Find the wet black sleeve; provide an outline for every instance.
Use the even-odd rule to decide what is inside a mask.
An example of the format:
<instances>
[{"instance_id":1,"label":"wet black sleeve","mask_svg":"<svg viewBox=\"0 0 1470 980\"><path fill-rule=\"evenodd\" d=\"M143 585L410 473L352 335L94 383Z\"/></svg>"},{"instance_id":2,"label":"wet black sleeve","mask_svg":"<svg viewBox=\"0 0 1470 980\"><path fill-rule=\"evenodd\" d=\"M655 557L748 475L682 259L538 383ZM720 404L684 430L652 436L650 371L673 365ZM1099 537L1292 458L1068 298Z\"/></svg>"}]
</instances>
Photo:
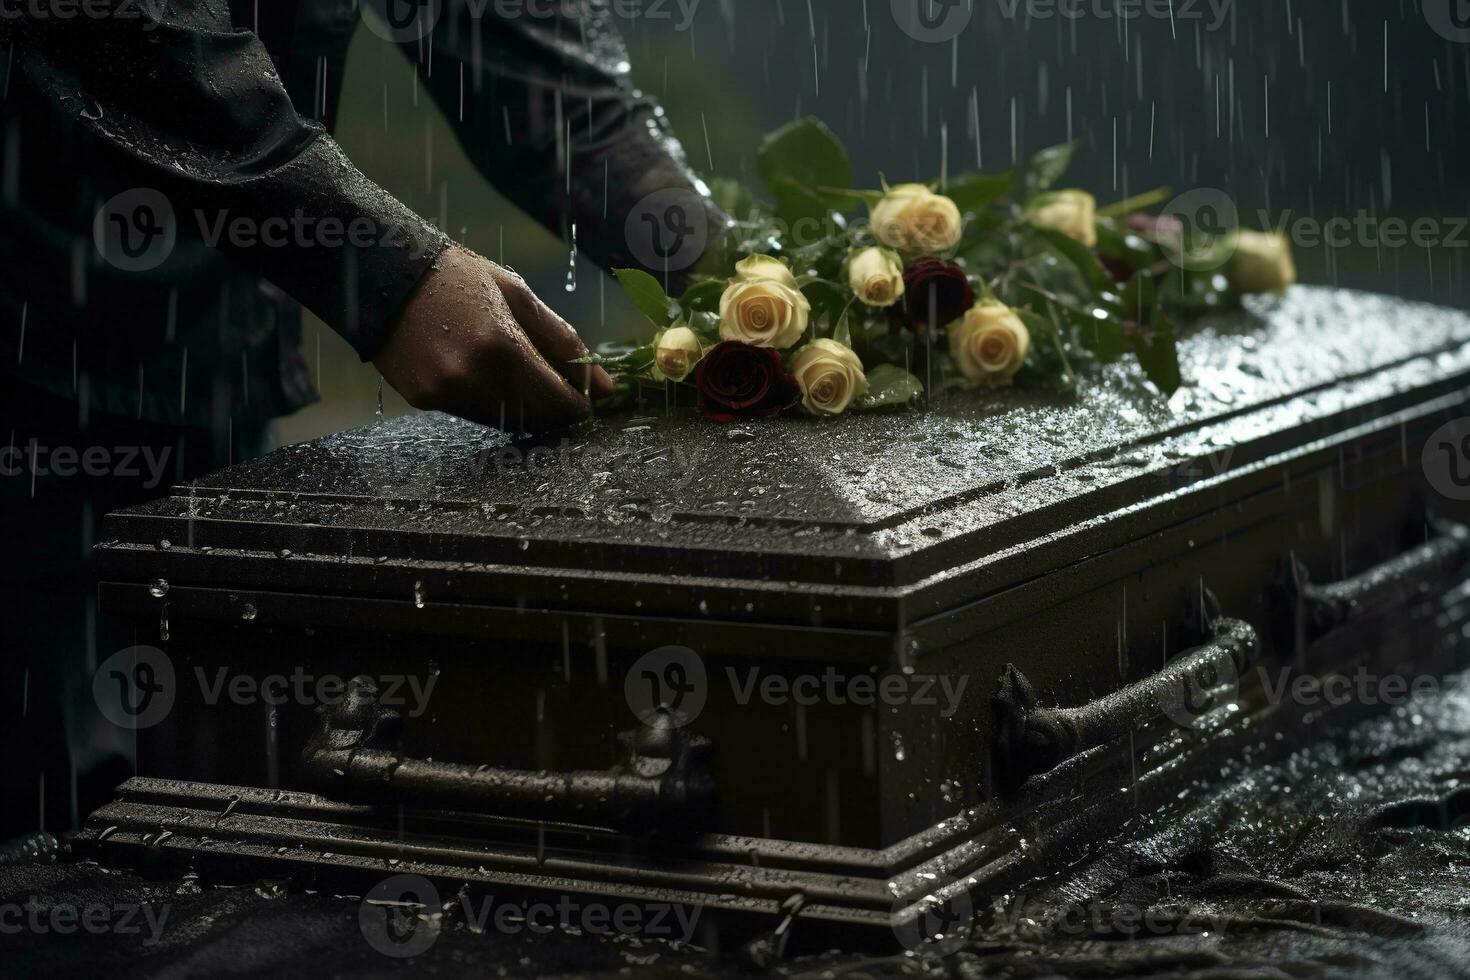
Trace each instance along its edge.
<instances>
[{"instance_id":1,"label":"wet black sleeve","mask_svg":"<svg viewBox=\"0 0 1470 980\"><path fill-rule=\"evenodd\" d=\"M226 0L170 0L165 4L123 0L78 0L70 17L56 17L53 5L21 4L0 20L0 37L14 46L12 71L20 76L7 98L36 98L60 123L80 130L95 156L88 164L110 195L143 187L163 194L179 235L196 235L291 295L341 333L365 360L380 350L397 313L448 239L362 175L319 125L298 117L265 48L252 33L234 29Z\"/></svg>"},{"instance_id":2,"label":"wet black sleeve","mask_svg":"<svg viewBox=\"0 0 1470 980\"><path fill-rule=\"evenodd\" d=\"M606 0L516 0L512 3L445 0L431 37L402 44L475 165L501 191L551 231L570 243L574 224L579 252L604 268L642 268L664 280L673 293L706 249L721 241L728 218L711 202L708 189L689 167L681 144L670 132L662 109L631 85L629 55Z\"/></svg>"}]
</instances>

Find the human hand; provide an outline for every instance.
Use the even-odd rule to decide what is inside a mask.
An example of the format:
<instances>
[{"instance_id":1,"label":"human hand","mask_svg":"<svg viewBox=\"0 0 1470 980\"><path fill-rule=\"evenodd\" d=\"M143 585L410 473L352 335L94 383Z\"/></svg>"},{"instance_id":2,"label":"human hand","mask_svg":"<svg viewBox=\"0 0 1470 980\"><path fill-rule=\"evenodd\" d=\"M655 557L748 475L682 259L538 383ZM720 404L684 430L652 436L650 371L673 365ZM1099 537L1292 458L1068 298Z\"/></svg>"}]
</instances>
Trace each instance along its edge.
<instances>
[{"instance_id":1,"label":"human hand","mask_svg":"<svg viewBox=\"0 0 1470 980\"><path fill-rule=\"evenodd\" d=\"M518 274L463 248L452 246L440 256L405 306L375 364L384 378L415 408L441 410L479 423L533 431L565 425L590 413L590 400L612 394L613 383L602 367L570 363L589 352L572 327L540 300Z\"/></svg>"}]
</instances>

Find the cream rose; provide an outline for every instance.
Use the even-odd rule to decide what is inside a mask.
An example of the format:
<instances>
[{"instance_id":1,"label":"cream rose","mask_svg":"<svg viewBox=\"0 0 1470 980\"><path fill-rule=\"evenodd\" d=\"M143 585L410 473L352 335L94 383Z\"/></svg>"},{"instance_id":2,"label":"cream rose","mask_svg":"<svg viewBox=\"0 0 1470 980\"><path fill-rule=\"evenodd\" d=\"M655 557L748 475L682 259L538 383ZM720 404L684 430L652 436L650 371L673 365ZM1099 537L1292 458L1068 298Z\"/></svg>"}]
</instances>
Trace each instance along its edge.
<instances>
[{"instance_id":1,"label":"cream rose","mask_svg":"<svg viewBox=\"0 0 1470 980\"><path fill-rule=\"evenodd\" d=\"M762 280L775 281L795 290L798 286L796 278L788 266L779 259L767 255L753 254L736 264L735 280L743 282Z\"/></svg>"},{"instance_id":2,"label":"cream rose","mask_svg":"<svg viewBox=\"0 0 1470 980\"><path fill-rule=\"evenodd\" d=\"M1030 334L1023 321L1010 307L993 300L982 300L969 310L961 320L948 328L950 353L968 380L996 384L1008 383L1021 368L1030 349Z\"/></svg>"},{"instance_id":3,"label":"cream rose","mask_svg":"<svg viewBox=\"0 0 1470 980\"><path fill-rule=\"evenodd\" d=\"M742 342L753 346L787 349L799 340L808 327L811 310L810 303L798 288L796 279L783 262L764 256L752 256L737 264L735 276L721 297L719 334L723 340Z\"/></svg>"},{"instance_id":4,"label":"cream rose","mask_svg":"<svg viewBox=\"0 0 1470 980\"><path fill-rule=\"evenodd\" d=\"M871 221L874 237L881 243L897 250L909 258L940 254L953 248L959 242L962 231L962 217L958 207L950 198L937 194L922 184L905 184L891 189L871 211Z\"/></svg>"},{"instance_id":5,"label":"cream rose","mask_svg":"<svg viewBox=\"0 0 1470 980\"><path fill-rule=\"evenodd\" d=\"M657 370L663 377L677 382L682 381L688 376L702 357L702 349L699 341L693 330L686 326L676 326L662 333L655 342L654 360Z\"/></svg>"},{"instance_id":6,"label":"cream rose","mask_svg":"<svg viewBox=\"0 0 1470 980\"><path fill-rule=\"evenodd\" d=\"M803 408L811 414L833 416L842 414L854 399L866 394L869 386L860 360L851 349L831 339L819 338L792 357L789 367L801 390Z\"/></svg>"},{"instance_id":7,"label":"cream rose","mask_svg":"<svg viewBox=\"0 0 1470 980\"><path fill-rule=\"evenodd\" d=\"M1276 232L1264 233L1241 229L1234 237L1234 254L1229 263L1228 276L1231 285L1241 293L1284 293L1298 278L1290 243L1284 235Z\"/></svg>"},{"instance_id":8,"label":"cream rose","mask_svg":"<svg viewBox=\"0 0 1470 980\"><path fill-rule=\"evenodd\" d=\"M1080 190L1065 190L1042 195L1032 206L1027 217L1031 224L1038 227L1057 231L1089 247L1095 247L1098 241L1095 222L1096 216L1096 199L1090 194Z\"/></svg>"},{"instance_id":9,"label":"cream rose","mask_svg":"<svg viewBox=\"0 0 1470 980\"><path fill-rule=\"evenodd\" d=\"M905 289L902 266L892 253L877 247L869 247L853 253L849 262L849 285L859 301L870 307L879 308L891 307L903 297Z\"/></svg>"}]
</instances>

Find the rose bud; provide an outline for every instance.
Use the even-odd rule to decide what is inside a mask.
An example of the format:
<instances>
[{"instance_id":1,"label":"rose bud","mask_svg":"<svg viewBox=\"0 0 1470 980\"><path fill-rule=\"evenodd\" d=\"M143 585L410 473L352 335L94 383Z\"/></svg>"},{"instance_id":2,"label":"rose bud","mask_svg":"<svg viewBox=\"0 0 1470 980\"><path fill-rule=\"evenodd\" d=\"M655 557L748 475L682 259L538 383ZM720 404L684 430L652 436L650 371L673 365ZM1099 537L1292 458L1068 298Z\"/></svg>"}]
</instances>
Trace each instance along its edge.
<instances>
[{"instance_id":1,"label":"rose bud","mask_svg":"<svg viewBox=\"0 0 1470 980\"><path fill-rule=\"evenodd\" d=\"M1029 209L1027 218L1034 227L1057 231L1089 247L1096 247L1098 240L1095 224L1096 200L1091 194L1078 190L1063 190L1039 196Z\"/></svg>"},{"instance_id":2,"label":"rose bud","mask_svg":"<svg viewBox=\"0 0 1470 980\"><path fill-rule=\"evenodd\" d=\"M783 368L780 352L768 347L756 347L737 342L728 341L716 345L708 351L695 368L694 379L698 394L697 404L700 411L714 422L728 423L737 419L773 416L797 404L803 396L797 381Z\"/></svg>"},{"instance_id":3,"label":"rose bud","mask_svg":"<svg viewBox=\"0 0 1470 980\"><path fill-rule=\"evenodd\" d=\"M962 217L957 205L949 198L935 193L923 184L905 184L892 188L871 211L871 224L874 237L881 243L897 250L907 257L934 255L948 251L958 245L963 229Z\"/></svg>"},{"instance_id":4,"label":"rose bud","mask_svg":"<svg viewBox=\"0 0 1470 980\"><path fill-rule=\"evenodd\" d=\"M1008 383L1021 368L1030 349L1030 334L1023 321L1011 308L995 300L983 300L967 312L961 322L951 327L948 332L950 353L967 379L996 385Z\"/></svg>"},{"instance_id":5,"label":"rose bud","mask_svg":"<svg viewBox=\"0 0 1470 980\"><path fill-rule=\"evenodd\" d=\"M693 330L686 326L676 326L661 334L654 343L654 363L658 374L667 379L677 382L683 381L691 372L702 356L702 349L699 341Z\"/></svg>"},{"instance_id":6,"label":"rose bud","mask_svg":"<svg viewBox=\"0 0 1470 980\"><path fill-rule=\"evenodd\" d=\"M811 310L810 303L800 291L794 276L784 263L767 256L754 255L737 264L736 274L723 294L720 303L720 335L723 340L736 341L753 346L786 349L798 341L807 328Z\"/></svg>"},{"instance_id":7,"label":"rose bud","mask_svg":"<svg viewBox=\"0 0 1470 980\"><path fill-rule=\"evenodd\" d=\"M953 263L933 258L923 258L910 263L904 271L904 295L901 308L902 317L912 330L922 333L932 325L941 328L958 319L975 301L974 290L964 269Z\"/></svg>"},{"instance_id":8,"label":"rose bud","mask_svg":"<svg viewBox=\"0 0 1470 980\"><path fill-rule=\"evenodd\" d=\"M802 392L802 405L809 414L835 416L845 411L853 399L866 394L869 386L860 360L850 348L832 339L819 338L797 353L791 361L791 370Z\"/></svg>"},{"instance_id":9,"label":"rose bud","mask_svg":"<svg viewBox=\"0 0 1470 980\"><path fill-rule=\"evenodd\" d=\"M1171 214L1153 215L1143 212L1136 212L1125 217L1125 224L1128 229L1157 242L1180 242L1184 236L1184 228L1182 220L1176 215Z\"/></svg>"},{"instance_id":10,"label":"rose bud","mask_svg":"<svg viewBox=\"0 0 1470 980\"><path fill-rule=\"evenodd\" d=\"M860 301L870 307L883 308L891 307L901 299L905 290L902 266L892 252L876 247L870 247L852 253L849 263L849 284L853 292Z\"/></svg>"},{"instance_id":11,"label":"rose bud","mask_svg":"<svg viewBox=\"0 0 1470 980\"><path fill-rule=\"evenodd\" d=\"M1246 230L1236 232L1233 241L1235 249L1228 268L1228 278L1232 287L1242 293L1284 293L1298 278L1290 243L1285 236L1278 232L1263 233Z\"/></svg>"}]
</instances>

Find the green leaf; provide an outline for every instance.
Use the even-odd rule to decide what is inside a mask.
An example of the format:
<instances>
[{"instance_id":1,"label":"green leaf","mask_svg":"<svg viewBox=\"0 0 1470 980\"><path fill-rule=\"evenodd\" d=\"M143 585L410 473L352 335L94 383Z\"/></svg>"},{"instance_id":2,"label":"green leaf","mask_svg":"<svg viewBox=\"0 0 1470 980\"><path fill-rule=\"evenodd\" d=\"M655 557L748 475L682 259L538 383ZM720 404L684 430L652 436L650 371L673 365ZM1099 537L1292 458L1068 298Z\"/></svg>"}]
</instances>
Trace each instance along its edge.
<instances>
[{"instance_id":1,"label":"green leaf","mask_svg":"<svg viewBox=\"0 0 1470 980\"><path fill-rule=\"evenodd\" d=\"M639 309L658 327L666 327L675 314L674 305L656 279L642 270L630 269L614 270L614 275L625 292Z\"/></svg>"},{"instance_id":2,"label":"green leaf","mask_svg":"<svg viewBox=\"0 0 1470 980\"><path fill-rule=\"evenodd\" d=\"M838 319L833 331L833 340L842 345L852 349L853 343L849 312L845 309Z\"/></svg>"},{"instance_id":3,"label":"green leaf","mask_svg":"<svg viewBox=\"0 0 1470 980\"><path fill-rule=\"evenodd\" d=\"M1173 323L1160 312L1155 316L1149 329L1140 333L1135 340L1135 353L1147 377L1167 398L1181 387L1183 382L1178 356L1176 333Z\"/></svg>"},{"instance_id":4,"label":"green leaf","mask_svg":"<svg viewBox=\"0 0 1470 980\"><path fill-rule=\"evenodd\" d=\"M1134 271L1152 266L1164 258L1163 251L1140 236L1119 228L1112 221L1100 220L1095 225L1098 236L1098 254L1125 264Z\"/></svg>"},{"instance_id":5,"label":"green leaf","mask_svg":"<svg viewBox=\"0 0 1470 980\"><path fill-rule=\"evenodd\" d=\"M1098 217L1111 218L1120 218L1139 211L1143 211L1169 201L1172 196L1172 190L1165 186L1099 208L1097 212Z\"/></svg>"},{"instance_id":6,"label":"green leaf","mask_svg":"<svg viewBox=\"0 0 1470 980\"><path fill-rule=\"evenodd\" d=\"M953 200L962 212L982 212L1011 190L1015 182L1015 172L1008 171L999 174L967 173L951 179L941 192Z\"/></svg>"},{"instance_id":7,"label":"green leaf","mask_svg":"<svg viewBox=\"0 0 1470 980\"><path fill-rule=\"evenodd\" d=\"M1084 282L1095 295L1112 291L1116 287L1113 278L1100 263L1097 253L1087 246L1059 232L1049 229L1034 229L1037 233L1074 266L1081 274Z\"/></svg>"},{"instance_id":8,"label":"green leaf","mask_svg":"<svg viewBox=\"0 0 1470 980\"><path fill-rule=\"evenodd\" d=\"M801 291L811 304L813 318L817 320L825 319L834 324L847 308L849 298L842 286L826 280L816 279L807 282L801 286Z\"/></svg>"},{"instance_id":9,"label":"green leaf","mask_svg":"<svg viewBox=\"0 0 1470 980\"><path fill-rule=\"evenodd\" d=\"M1121 314L1127 320L1146 326L1151 323L1158 309L1158 291L1154 277L1145 272L1139 272L1130 279L1123 289L1121 304Z\"/></svg>"},{"instance_id":10,"label":"green leaf","mask_svg":"<svg viewBox=\"0 0 1470 980\"><path fill-rule=\"evenodd\" d=\"M854 182L853 168L843 145L826 125L814 118L791 123L766 136L757 154L757 171L765 187L775 200L777 216L787 223L808 219L823 220L830 210L840 210L846 205L839 193L851 190Z\"/></svg>"},{"instance_id":11,"label":"green leaf","mask_svg":"<svg viewBox=\"0 0 1470 980\"><path fill-rule=\"evenodd\" d=\"M1068 171L1079 143L1074 142L1051 147L1043 150L1033 156L1024 175L1024 185L1027 199L1051 188Z\"/></svg>"},{"instance_id":12,"label":"green leaf","mask_svg":"<svg viewBox=\"0 0 1470 980\"><path fill-rule=\"evenodd\" d=\"M912 374L895 365L882 363L866 373L869 384L868 392L852 404L853 410L866 411L909 404L921 397L924 391L923 384Z\"/></svg>"},{"instance_id":13,"label":"green leaf","mask_svg":"<svg viewBox=\"0 0 1470 980\"><path fill-rule=\"evenodd\" d=\"M714 203L724 212L737 220L744 221L749 219L756 203L754 197L746 187L737 181L724 178L715 178L708 182Z\"/></svg>"},{"instance_id":14,"label":"green leaf","mask_svg":"<svg viewBox=\"0 0 1470 980\"><path fill-rule=\"evenodd\" d=\"M692 284L679 299L679 306L685 314L697 312L717 312L722 297L729 284L726 279L709 279Z\"/></svg>"}]
</instances>

